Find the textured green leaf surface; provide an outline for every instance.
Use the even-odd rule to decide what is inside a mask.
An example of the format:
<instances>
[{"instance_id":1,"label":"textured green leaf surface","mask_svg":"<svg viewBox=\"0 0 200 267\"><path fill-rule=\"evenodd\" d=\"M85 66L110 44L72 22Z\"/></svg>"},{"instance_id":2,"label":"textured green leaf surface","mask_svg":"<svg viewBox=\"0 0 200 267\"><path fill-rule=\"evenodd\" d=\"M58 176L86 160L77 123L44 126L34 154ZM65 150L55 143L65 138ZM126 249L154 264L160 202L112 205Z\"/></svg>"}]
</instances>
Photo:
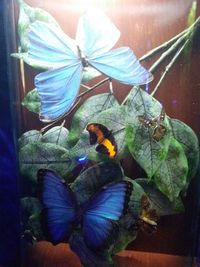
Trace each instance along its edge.
<instances>
[{"instance_id":1,"label":"textured green leaf surface","mask_svg":"<svg viewBox=\"0 0 200 267\"><path fill-rule=\"evenodd\" d=\"M37 89L35 89L31 90L31 91L27 93L22 102L22 105L26 107L29 111L39 114L41 103L39 95Z\"/></svg>"},{"instance_id":2,"label":"textured green leaf surface","mask_svg":"<svg viewBox=\"0 0 200 267\"><path fill-rule=\"evenodd\" d=\"M169 200L173 202L179 195L180 193L185 187L187 181L188 167L187 159L186 157L183 149L179 142L172 138L169 148L169 150L166 159L162 162L153 179L158 189L165 195L169 198Z\"/></svg>"},{"instance_id":3,"label":"textured green leaf surface","mask_svg":"<svg viewBox=\"0 0 200 267\"><path fill-rule=\"evenodd\" d=\"M42 239L40 238L43 237L40 220L40 215L42 208L40 202L37 198L31 197L23 197L25 198L21 198L21 203L22 215L23 227L25 231L30 231L33 236L38 239Z\"/></svg>"},{"instance_id":4,"label":"textured green leaf surface","mask_svg":"<svg viewBox=\"0 0 200 267\"><path fill-rule=\"evenodd\" d=\"M37 20L52 24L55 26L59 27L59 26L55 19L46 11L39 8L34 8L28 5L22 0L18 0L19 6L19 10L18 29L18 33L20 41L20 45L23 52L27 52L29 43L28 37L28 33L30 25Z\"/></svg>"},{"instance_id":5,"label":"textured green leaf surface","mask_svg":"<svg viewBox=\"0 0 200 267\"><path fill-rule=\"evenodd\" d=\"M120 107L113 107L102 112L98 114L87 123L98 123L102 124L108 128L110 130L111 130L117 144L118 153L116 158L119 159L123 157L126 152L125 135L125 130L126 120L125 122L126 115L126 111L124 107ZM89 160L99 161L107 159L107 156L105 156L99 153L95 150L96 145L90 145L89 140L89 134L85 129L84 131L81 135L79 140L76 145L70 150L71 158L78 156L87 156Z\"/></svg>"},{"instance_id":6,"label":"textured green leaf surface","mask_svg":"<svg viewBox=\"0 0 200 267\"><path fill-rule=\"evenodd\" d=\"M73 146L79 139L80 136L84 129L88 123L94 116L107 109L113 107L118 106L118 103L114 96L108 93L102 93L104 94L99 94L91 97L87 99L84 103L76 112L72 120L70 131L68 138L69 145Z\"/></svg>"},{"instance_id":7,"label":"textured green leaf surface","mask_svg":"<svg viewBox=\"0 0 200 267\"><path fill-rule=\"evenodd\" d=\"M47 131L45 134L43 134L41 141L45 143L52 143L58 145L59 145L64 148L68 149L68 144L67 140L69 131L68 130L68 129L61 125L62 126L56 126Z\"/></svg>"},{"instance_id":8,"label":"textured green leaf surface","mask_svg":"<svg viewBox=\"0 0 200 267\"><path fill-rule=\"evenodd\" d=\"M166 128L166 132L163 138L159 141L153 140L153 129L149 127L145 127L139 120L139 116L142 116L147 119L151 120L159 117L161 113L162 107L160 103L155 99L144 91L137 87L134 87L129 94L126 100L125 104L127 108L127 121L128 123L126 129L126 141L130 152L134 158L146 172L150 179L154 174L163 160L165 159L169 146L171 134L171 130L169 124L167 116L166 115L164 121L160 123Z\"/></svg>"},{"instance_id":9,"label":"textured green leaf surface","mask_svg":"<svg viewBox=\"0 0 200 267\"><path fill-rule=\"evenodd\" d=\"M42 135L40 131L35 130L31 130L29 131L28 131L21 135L21 136L18 140L18 144L20 149L21 148L29 143L36 142L37 142L41 141Z\"/></svg>"},{"instance_id":10,"label":"textured green leaf surface","mask_svg":"<svg viewBox=\"0 0 200 267\"><path fill-rule=\"evenodd\" d=\"M105 185L112 182L122 180L123 176L122 170L119 165L113 162L107 162L103 163L100 163L93 166L89 168L79 175L71 186L72 190L75 192L78 203L82 204L90 199L89 198L93 195Z\"/></svg>"},{"instance_id":11,"label":"textured green leaf surface","mask_svg":"<svg viewBox=\"0 0 200 267\"><path fill-rule=\"evenodd\" d=\"M193 130L187 125L181 121L176 119L170 119L170 123L172 128L172 132L174 137L182 146L185 152L186 158L187 156L189 170L188 171L188 175L187 184L189 184L189 183L194 176L196 174L199 163L199 142L197 137Z\"/></svg>"},{"instance_id":12,"label":"textured green leaf surface","mask_svg":"<svg viewBox=\"0 0 200 267\"><path fill-rule=\"evenodd\" d=\"M151 119L157 117L161 110L162 106L160 102L146 92L140 88L135 86L131 90L126 98L125 103L124 103L127 108L127 114L129 118L130 123L132 122L132 118L136 118L140 115L142 115L146 116Z\"/></svg>"},{"instance_id":13,"label":"textured green leaf surface","mask_svg":"<svg viewBox=\"0 0 200 267\"><path fill-rule=\"evenodd\" d=\"M67 153L67 150L61 146L49 143L35 142L27 144L23 147L22 148L19 153L20 165L21 174L26 176L30 179L36 182L37 180L37 171L41 168L46 168L51 169L55 171L62 177L66 179L68 178L66 175L66 171L71 162L66 159L62 159L62 156Z\"/></svg>"},{"instance_id":14,"label":"textured green leaf surface","mask_svg":"<svg viewBox=\"0 0 200 267\"><path fill-rule=\"evenodd\" d=\"M184 207L182 201L179 197L174 200L173 203L169 201L169 199L158 190L152 182L148 182L148 180L144 178L139 178L134 180L144 189L144 190L151 202L152 206L152 208L156 209L159 215L162 216L176 214L184 212Z\"/></svg>"}]
</instances>

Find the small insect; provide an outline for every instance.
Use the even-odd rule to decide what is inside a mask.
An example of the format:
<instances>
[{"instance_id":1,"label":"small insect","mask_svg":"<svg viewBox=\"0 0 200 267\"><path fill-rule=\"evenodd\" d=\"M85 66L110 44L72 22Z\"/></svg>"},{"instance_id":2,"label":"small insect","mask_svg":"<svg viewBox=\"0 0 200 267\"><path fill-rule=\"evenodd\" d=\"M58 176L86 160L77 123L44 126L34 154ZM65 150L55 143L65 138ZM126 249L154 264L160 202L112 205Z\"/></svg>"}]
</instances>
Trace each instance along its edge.
<instances>
[{"instance_id":1,"label":"small insect","mask_svg":"<svg viewBox=\"0 0 200 267\"><path fill-rule=\"evenodd\" d=\"M111 131L105 126L101 124L95 123L90 123L92 124L88 124L86 128L89 133L90 137L89 136L90 144L93 145L97 143L98 143L97 148L96 146L96 151L100 153L108 155L109 158L113 159L117 154L117 145L115 141L114 137Z\"/></svg>"},{"instance_id":2,"label":"small insect","mask_svg":"<svg viewBox=\"0 0 200 267\"><path fill-rule=\"evenodd\" d=\"M155 209L151 209L151 205L146 195L142 195L141 200L141 209L139 214L139 218L137 222L137 224L142 231L147 233L150 234L156 232L157 228L157 223L159 219L159 217Z\"/></svg>"},{"instance_id":3,"label":"small insect","mask_svg":"<svg viewBox=\"0 0 200 267\"><path fill-rule=\"evenodd\" d=\"M149 128L153 129L152 138L156 141L160 141L165 135L167 130L165 126L161 123L164 121L165 117L165 112L163 107L160 114L157 118L151 119L146 118L144 115L140 116L138 116L139 121L147 128Z\"/></svg>"}]
</instances>

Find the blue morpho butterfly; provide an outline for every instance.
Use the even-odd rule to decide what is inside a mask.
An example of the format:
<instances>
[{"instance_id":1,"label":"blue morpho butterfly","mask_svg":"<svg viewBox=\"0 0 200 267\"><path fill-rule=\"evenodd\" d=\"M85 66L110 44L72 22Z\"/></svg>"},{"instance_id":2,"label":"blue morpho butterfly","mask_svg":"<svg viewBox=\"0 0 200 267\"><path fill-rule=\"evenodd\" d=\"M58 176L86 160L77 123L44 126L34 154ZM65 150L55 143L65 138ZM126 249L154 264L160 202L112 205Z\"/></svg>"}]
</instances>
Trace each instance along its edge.
<instances>
[{"instance_id":1,"label":"blue morpho butterfly","mask_svg":"<svg viewBox=\"0 0 200 267\"><path fill-rule=\"evenodd\" d=\"M113 239L113 231L116 230L117 222L128 207L128 204L132 190L132 184L126 181L122 181L111 183L105 186L82 206L78 206L75 195L70 188L55 172L45 169L40 169L38 172L38 180L41 187L41 201L44 207L42 215L42 218L44 229L48 238L52 243L56 244L67 240L74 229L80 225L82 230L84 240L86 245L91 249L95 251L100 249L102 250L109 246Z\"/></svg>"},{"instance_id":2,"label":"blue morpho butterfly","mask_svg":"<svg viewBox=\"0 0 200 267\"><path fill-rule=\"evenodd\" d=\"M35 84L41 99L40 120L46 122L54 121L67 113L74 103L77 97L82 77L83 71L87 66L91 66L103 74L124 84L136 85L145 84L151 81L153 77L146 69L142 67L133 52L129 47L122 47L109 51L116 43L120 37L120 32L105 14L99 11L86 12L80 17L76 35L76 40L71 39L59 28L53 25L38 21L33 23L30 28L29 37L30 43L28 53L29 60L33 63L44 67L49 66L49 70L39 74L35 78Z\"/></svg>"}]
</instances>

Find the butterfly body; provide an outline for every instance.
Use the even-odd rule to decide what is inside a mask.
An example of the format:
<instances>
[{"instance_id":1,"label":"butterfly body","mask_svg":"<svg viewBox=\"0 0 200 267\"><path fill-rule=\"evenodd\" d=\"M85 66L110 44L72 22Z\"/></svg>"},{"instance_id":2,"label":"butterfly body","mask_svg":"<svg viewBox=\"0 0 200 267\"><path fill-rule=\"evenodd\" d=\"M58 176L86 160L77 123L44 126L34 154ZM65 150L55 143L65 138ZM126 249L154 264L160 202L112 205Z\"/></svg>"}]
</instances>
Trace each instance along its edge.
<instances>
[{"instance_id":1,"label":"butterfly body","mask_svg":"<svg viewBox=\"0 0 200 267\"><path fill-rule=\"evenodd\" d=\"M153 130L152 134L152 138L156 141L158 142L159 141L164 137L167 131L166 127L162 124L165 118L165 112L163 108L162 109L160 114L159 117L153 119L149 119L144 116L145 115L139 116L138 117L139 121L143 124L143 126L147 128L151 128Z\"/></svg>"},{"instance_id":2,"label":"butterfly body","mask_svg":"<svg viewBox=\"0 0 200 267\"><path fill-rule=\"evenodd\" d=\"M117 145L115 141L114 137L111 131L105 126L101 124L95 123L90 123L92 124L88 124L86 128L89 133L90 137L89 136L90 144L93 145L97 143L98 143L98 146L96 148L97 152L102 153L108 155L111 159L115 157L117 154Z\"/></svg>"},{"instance_id":3,"label":"butterfly body","mask_svg":"<svg viewBox=\"0 0 200 267\"><path fill-rule=\"evenodd\" d=\"M77 29L76 40L71 39L59 28L44 22L36 21L31 25L29 33L29 42L28 59L34 64L43 67L48 66L49 70L39 74L35 78L35 84L41 99L41 104L40 119L45 122L49 122L57 119L63 116L73 105L77 97L79 90L83 72L85 67L90 66L105 75L122 83L134 85L145 84L153 79L153 75L142 67L131 49L127 47L123 47L111 50L119 38L120 32L109 19L100 11L95 12L86 12L80 17Z\"/></svg>"},{"instance_id":4,"label":"butterfly body","mask_svg":"<svg viewBox=\"0 0 200 267\"><path fill-rule=\"evenodd\" d=\"M85 203L81 206L78 205L75 195L71 190L69 186L63 183L59 176L55 172L48 170L42 169L38 171L38 179L41 189L41 201L44 209L42 214L44 230L46 231L46 235L51 242L55 244L65 241L67 241L71 234L76 229L81 229L85 243L90 249L95 250L104 249L109 245L113 238L112 234L116 227L118 221L125 211L127 209L130 196L132 189L132 184L124 181L109 184L105 186Z\"/></svg>"}]
</instances>

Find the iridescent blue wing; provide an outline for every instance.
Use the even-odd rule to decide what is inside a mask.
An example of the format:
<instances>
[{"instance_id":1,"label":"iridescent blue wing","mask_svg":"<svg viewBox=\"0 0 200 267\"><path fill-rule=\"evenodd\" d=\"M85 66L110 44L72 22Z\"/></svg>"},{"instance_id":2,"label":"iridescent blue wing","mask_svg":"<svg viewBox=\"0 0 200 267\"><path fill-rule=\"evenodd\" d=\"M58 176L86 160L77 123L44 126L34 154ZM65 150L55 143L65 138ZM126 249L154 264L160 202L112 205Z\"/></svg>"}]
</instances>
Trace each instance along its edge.
<instances>
[{"instance_id":1,"label":"iridescent blue wing","mask_svg":"<svg viewBox=\"0 0 200 267\"><path fill-rule=\"evenodd\" d=\"M109 246L112 241L114 236L112 232L116 230L117 222L127 208L131 192L132 192L132 184L125 181L121 181L116 183L112 183L108 185L103 187L100 192L99 192L91 199L89 203L86 207L83 217L83 234L86 245L93 250L105 249Z\"/></svg>"},{"instance_id":2,"label":"iridescent blue wing","mask_svg":"<svg viewBox=\"0 0 200 267\"><path fill-rule=\"evenodd\" d=\"M70 188L63 183L61 179L57 174L50 170L40 169L38 172L38 180L40 187L41 191L40 195L42 204L44 209L42 214L42 218L44 223L44 230L46 233L49 240L55 244L67 240L72 230L73 224L76 214L77 209L76 202L74 195Z\"/></svg>"},{"instance_id":3,"label":"iridescent blue wing","mask_svg":"<svg viewBox=\"0 0 200 267\"><path fill-rule=\"evenodd\" d=\"M41 21L37 21L31 24L30 30L28 35L29 39L28 59L34 64L46 68L55 68L63 66L70 66L77 62L78 58L78 53L76 45L74 40L67 36L60 28Z\"/></svg>"},{"instance_id":4,"label":"iridescent blue wing","mask_svg":"<svg viewBox=\"0 0 200 267\"><path fill-rule=\"evenodd\" d=\"M30 43L28 53L29 60L33 63L37 65L50 68L50 70L37 75L35 79L35 84L41 99L40 119L45 122L49 122L63 116L71 108L75 101L79 90L82 74L82 67L80 58L78 56L78 50L74 40L73 40L63 33L61 29L53 25L50 25L46 23L37 21L30 26L29 39Z\"/></svg>"},{"instance_id":5,"label":"iridescent blue wing","mask_svg":"<svg viewBox=\"0 0 200 267\"><path fill-rule=\"evenodd\" d=\"M40 120L45 122L49 122L63 116L71 108L75 101L79 91L81 79L82 66L81 64L77 64L69 67L63 67L52 70L47 71L39 74L35 77L35 84L41 99Z\"/></svg>"},{"instance_id":6,"label":"iridescent blue wing","mask_svg":"<svg viewBox=\"0 0 200 267\"><path fill-rule=\"evenodd\" d=\"M91 56L93 57L88 58L89 64L91 65L99 71L107 76L108 76L125 84L138 85L145 84L149 82L153 79L153 75L149 72L143 67L141 65L139 62L131 49L127 47L122 47L110 51L96 57Z\"/></svg>"},{"instance_id":7,"label":"iridescent blue wing","mask_svg":"<svg viewBox=\"0 0 200 267\"><path fill-rule=\"evenodd\" d=\"M118 40L120 36L120 32L106 15L102 11L98 10L92 10L87 12L86 12L80 17L77 30L76 39L77 42L84 55L88 57L100 55L108 51L115 45Z\"/></svg>"}]
</instances>

